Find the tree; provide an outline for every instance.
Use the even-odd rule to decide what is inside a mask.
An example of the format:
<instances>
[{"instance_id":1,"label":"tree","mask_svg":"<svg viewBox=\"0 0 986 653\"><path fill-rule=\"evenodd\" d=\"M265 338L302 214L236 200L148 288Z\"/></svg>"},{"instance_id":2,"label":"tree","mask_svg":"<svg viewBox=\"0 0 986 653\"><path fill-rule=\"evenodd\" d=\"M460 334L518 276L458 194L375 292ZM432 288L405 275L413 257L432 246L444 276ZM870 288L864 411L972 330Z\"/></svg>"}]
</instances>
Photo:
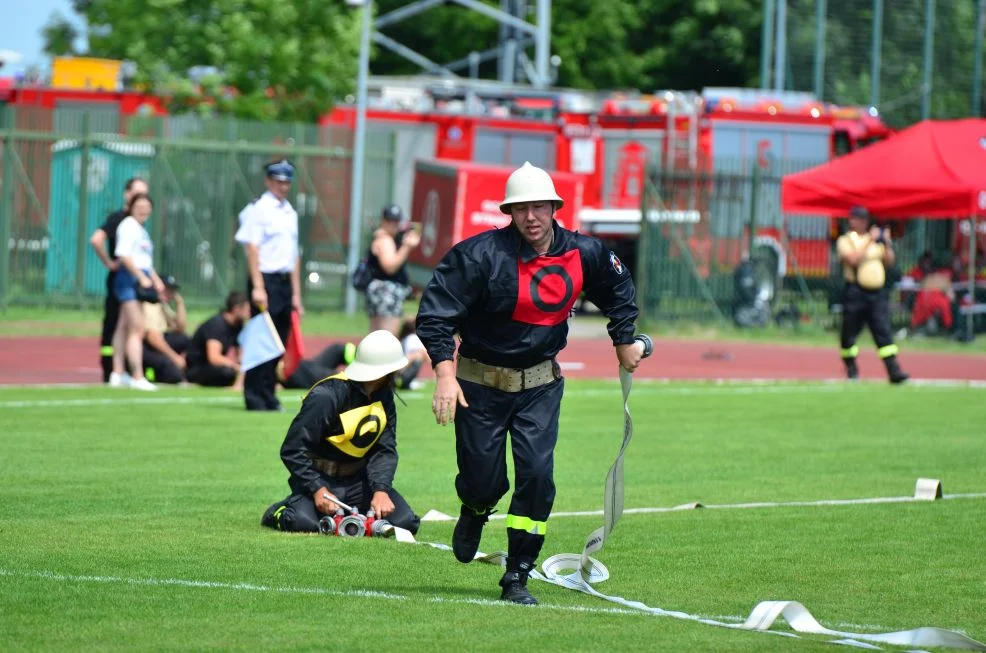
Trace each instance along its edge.
<instances>
[{"instance_id":1,"label":"tree","mask_svg":"<svg viewBox=\"0 0 986 653\"><path fill-rule=\"evenodd\" d=\"M41 30L41 34L43 41L43 50L47 55L55 57L60 56L70 56L76 54L75 42L79 36L79 31L61 12L54 12Z\"/></svg>"},{"instance_id":2,"label":"tree","mask_svg":"<svg viewBox=\"0 0 986 653\"><path fill-rule=\"evenodd\" d=\"M87 20L90 52L93 56L133 61L137 66L134 82L171 98L176 108L203 100L210 110L258 120L293 120L314 122L331 108L333 102L353 90L358 54L359 11L352 10L343 3L323 0L293 0L287 3L258 0L75 0L74 7ZM192 68L207 72L194 82L188 74Z\"/></svg>"},{"instance_id":3,"label":"tree","mask_svg":"<svg viewBox=\"0 0 986 653\"><path fill-rule=\"evenodd\" d=\"M552 0L552 53L561 56L557 85L588 89L633 88L648 92L661 88L691 89L711 85L744 85L755 80L759 49L761 0L637 0L633 2L600 2L596 0ZM452 5L432 9L384 29L384 33L439 64L466 57L473 50L481 51L497 45L498 24L490 18ZM419 67L383 49L377 49L371 66L375 74L406 74L420 72ZM381 15L406 4L405 0L377 0ZM481 70L486 76L492 76L492 62ZM529 5L533 18L533 1ZM451 33L459 38L446 38Z\"/></svg>"}]
</instances>

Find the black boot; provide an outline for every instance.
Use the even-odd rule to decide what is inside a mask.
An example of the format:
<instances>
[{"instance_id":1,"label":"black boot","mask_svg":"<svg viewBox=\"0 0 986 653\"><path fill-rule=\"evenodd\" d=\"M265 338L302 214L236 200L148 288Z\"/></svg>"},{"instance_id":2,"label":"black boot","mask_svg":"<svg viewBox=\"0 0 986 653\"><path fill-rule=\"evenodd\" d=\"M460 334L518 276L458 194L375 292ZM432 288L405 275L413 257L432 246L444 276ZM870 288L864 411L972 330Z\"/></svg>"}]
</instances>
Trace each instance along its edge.
<instances>
[{"instance_id":1,"label":"black boot","mask_svg":"<svg viewBox=\"0 0 986 653\"><path fill-rule=\"evenodd\" d=\"M507 571L499 581L502 591L500 599L523 605L535 605L539 602L530 593L527 588L528 571Z\"/></svg>"},{"instance_id":2,"label":"black boot","mask_svg":"<svg viewBox=\"0 0 986 653\"><path fill-rule=\"evenodd\" d=\"M883 359L887 372L890 383L895 384L899 384L904 382L909 379L909 375L901 369L895 355Z\"/></svg>"},{"instance_id":3,"label":"black boot","mask_svg":"<svg viewBox=\"0 0 986 653\"><path fill-rule=\"evenodd\" d=\"M261 523L262 526L278 530L282 530L281 517L286 508L286 501L282 501L271 505L265 512L262 518Z\"/></svg>"},{"instance_id":4,"label":"black boot","mask_svg":"<svg viewBox=\"0 0 986 653\"><path fill-rule=\"evenodd\" d=\"M472 562L478 550L482 535L483 528L488 520L491 511L478 513L463 504L460 511L460 517L457 522L453 533L452 544L453 553L458 561L465 563Z\"/></svg>"},{"instance_id":5,"label":"black boot","mask_svg":"<svg viewBox=\"0 0 986 653\"><path fill-rule=\"evenodd\" d=\"M846 374L848 379L857 379L859 373L857 364L855 358L844 358L843 361L846 368Z\"/></svg>"}]
</instances>

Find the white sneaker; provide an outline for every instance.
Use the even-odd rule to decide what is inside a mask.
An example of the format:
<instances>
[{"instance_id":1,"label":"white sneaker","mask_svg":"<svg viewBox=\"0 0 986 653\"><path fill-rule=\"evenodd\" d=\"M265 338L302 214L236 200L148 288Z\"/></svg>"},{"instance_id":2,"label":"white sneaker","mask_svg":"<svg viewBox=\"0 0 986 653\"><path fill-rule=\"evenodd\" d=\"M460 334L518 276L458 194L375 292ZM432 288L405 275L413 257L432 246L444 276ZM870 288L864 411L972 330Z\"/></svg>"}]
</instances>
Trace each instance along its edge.
<instances>
[{"instance_id":1,"label":"white sneaker","mask_svg":"<svg viewBox=\"0 0 986 653\"><path fill-rule=\"evenodd\" d=\"M145 378L141 378L132 380L130 387L134 389L145 391L154 391L159 390L157 386L149 381Z\"/></svg>"},{"instance_id":2,"label":"white sneaker","mask_svg":"<svg viewBox=\"0 0 986 653\"><path fill-rule=\"evenodd\" d=\"M131 377L127 374L122 374L114 372L110 374L109 383L110 387L122 388L131 387L133 382Z\"/></svg>"}]
</instances>

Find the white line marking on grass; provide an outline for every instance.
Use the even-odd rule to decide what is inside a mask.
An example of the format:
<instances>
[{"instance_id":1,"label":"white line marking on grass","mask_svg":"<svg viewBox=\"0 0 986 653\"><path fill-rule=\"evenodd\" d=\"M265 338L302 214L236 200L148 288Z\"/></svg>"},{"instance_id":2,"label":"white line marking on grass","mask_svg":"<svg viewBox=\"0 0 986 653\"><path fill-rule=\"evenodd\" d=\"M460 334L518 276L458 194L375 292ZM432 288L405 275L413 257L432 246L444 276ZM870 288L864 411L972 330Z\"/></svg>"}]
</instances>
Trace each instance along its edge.
<instances>
[{"instance_id":1,"label":"white line marking on grass","mask_svg":"<svg viewBox=\"0 0 986 653\"><path fill-rule=\"evenodd\" d=\"M19 571L0 568L0 577L30 578L65 583L91 583L154 587L176 587L196 589L210 589L287 594L295 594L357 598L369 598L393 601L421 601L420 597L370 590L338 590L315 587L281 586L266 585L243 582L227 582L169 578L140 578L98 575L77 575L61 574L49 571ZM537 609L586 614L621 615L640 617L656 617L669 616L622 608L611 608L574 605L560 605L541 602ZM478 598L455 598L433 596L423 599L431 603L463 605L512 609L525 608L504 601ZM891 628L878 625L862 625L842 622L832 626L854 630L887 631ZM744 616L728 615L707 616L693 615L698 619L702 619L739 624L746 620Z\"/></svg>"},{"instance_id":2,"label":"white line marking on grass","mask_svg":"<svg viewBox=\"0 0 986 653\"><path fill-rule=\"evenodd\" d=\"M757 502L730 504L703 504L701 508L696 508L694 503L684 504L672 507L649 507L624 509L622 514L649 514L709 509L741 509L837 506L921 502L931 502L926 499L921 499L910 496L901 496L897 497L877 497L850 499L829 499L809 501L769 502ZM605 513L601 510L590 511L564 511L552 512L551 518L564 517L578 517L601 516ZM986 492L979 493L966 493L944 494L941 500L971 499L986 499ZM426 521L455 521L457 517L434 512ZM506 519L506 515L499 514L492 514L490 520Z\"/></svg>"},{"instance_id":3,"label":"white line marking on grass","mask_svg":"<svg viewBox=\"0 0 986 653\"><path fill-rule=\"evenodd\" d=\"M677 387L667 380L655 379L641 379L634 391L635 395L694 396L825 393L854 391L858 385L839 381L785 381L775 379L717 380L704 382L700 380L688 381L675 380L674 383L695 383L684 387ZM112 398L59 399L0 401L0 408L15 408L86 407L124 405L214 404L229 404L243 402L240 396L167 396L145 397L124 389L118 389L120 396ZM916 383L913 387L942 389L957 388L986 388L986 382L943 380L930 380ZM566 390L565 397L603 397L618 396L615 389L575 389ZM102 384L65 384L41 386L21 385L0 386L0 388L29 390L37 389L82 388L106 387ZM430 399L430 393L401 393L402 398L407 401ZM284 402L297 402L301 400L302 394L284 394Z\"/></svg>"},{"instance_id":4,"label":"white line marking on grass","mask_svg":"<svg viewBox=\"0 0 986 653\"><path fill-rule=\"evenodd\" d=\"M728 504L703 504L702 509L741 509L836 506L897 503L927 502L931 501L908 496L898 497L873 497L869 498L779 502L759 502ZM673 507L652 507L624 509L622 514L647 514L673 512L696 509L692 503ZM550 517L600 516L604 514L602 510L589 511L553 512ZM963 493L959 494L946 494L942 496L942 500L966 499L979 499L986 498L986 493ZM489 519L504 519L505 515L491 515Z\"/></svg>"},{"instance_id":5,"label":"white line marking on grass","mask_svg":"<svg viewBox=\"0 0 986 653\"><path fill-rule=\"evenodd\" d=\"M121 584L134 586L212 589L274 593L316 595L341 597L372 598L397 601L419 601L419 597L369 590L338 590L315 587L277 586L240 582L239 583L170 578L138 578L97 575L75 575L61 574L49 571L21 571L0 569L0 576L27 578L73 583ZM645 612L619 608L598 608L582 606L566 606L541 603L539 608L569 612L647 616ZM424 599L430 602L439 603L513 608L518 606L502 601L486 599L464 599L434 596ZM730 619L742 621L742 617L730 617Z\"/></svg>"}]
</instances>

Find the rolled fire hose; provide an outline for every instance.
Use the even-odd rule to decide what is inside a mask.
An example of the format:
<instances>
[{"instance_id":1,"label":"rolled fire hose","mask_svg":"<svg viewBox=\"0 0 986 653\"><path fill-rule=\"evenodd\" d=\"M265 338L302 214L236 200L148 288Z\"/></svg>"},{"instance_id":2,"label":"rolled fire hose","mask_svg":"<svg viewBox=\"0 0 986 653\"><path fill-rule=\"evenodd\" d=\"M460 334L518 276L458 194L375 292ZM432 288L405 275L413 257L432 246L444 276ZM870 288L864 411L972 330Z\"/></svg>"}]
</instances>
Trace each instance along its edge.
<instances>
[{"instance_id":1,"label":"rolled fire hose","mask_svg":"<svg viewBox=\"0 0 986 653\"><path fill-rule=\"evenodd\" d=\"M725 622L677 611L648 606L644 603L601 593L592 586L608 579L610 575L605 565L591 556L601 549L622 515L624 494L623 473L623 458L633 436L633 425L628 403L633 376L621 366L619 371L624 409L624 432L621 447L607 475L604 493L604 524L589 535L581 554L567 553L552 555L541 564L541 572L535 570L530 573L531 578L588 594L619 605L656 615L698 622L703 624L790 637L799 637L791 632L769 630L779 619L783 619L797 633L828 636L830 643L873 649L880 649L873 642L901 646L927 646L986 651L986 645L957 632L933 627L923 627L910 630L885 633L863 633L838 631L824 627L801 603L794 601L761 601L742 624ZM398 541L423 544L451 552L449 545L431 542L418 542L409 531L392 526L392 534ZM500 566L506 565L506 552L486 553L478 552L473 560ZM653 344L647 336L639 335L635 338L643 344L645 358L653 352Z\"/></svg>"}]
</instances>

